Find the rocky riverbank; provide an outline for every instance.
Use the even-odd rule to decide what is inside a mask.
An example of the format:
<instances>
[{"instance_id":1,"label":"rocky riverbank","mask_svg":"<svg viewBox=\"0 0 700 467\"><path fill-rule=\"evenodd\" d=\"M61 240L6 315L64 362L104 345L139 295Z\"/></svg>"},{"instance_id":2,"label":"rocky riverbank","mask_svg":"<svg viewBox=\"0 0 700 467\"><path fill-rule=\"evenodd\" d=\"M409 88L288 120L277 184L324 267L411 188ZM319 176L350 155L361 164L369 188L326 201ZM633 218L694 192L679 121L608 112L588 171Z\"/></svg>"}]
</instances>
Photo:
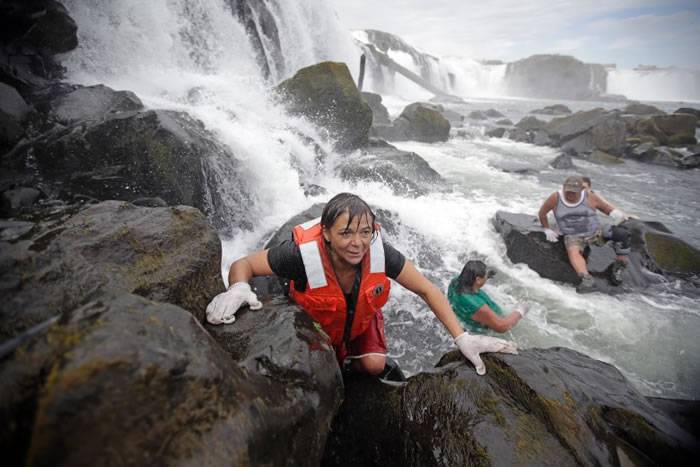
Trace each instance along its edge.
<instances>
[{"instance_id":1,"label":"rocky riverbank","mask_svg":"<svg viewBox=\"0 0 700 467\"><path fill-rule=\"evenodd\" d=\"M39 0L32 2L10 1L2 5L3 42L0 60L1 128L0 224L0 442L10 465L290 465L348 465L352 462L402 464L499 463L621 465L624 461L688 463L697 453L697 433L693 433L693 404L667 405L668 414L650 405L613 367L565 349L529 349L518 356L487 357L489 373L482 379L456 354L447 354L438 369L397 384L371 380L344 379L326 338L309 317L285 298L276 279L257 280L254 284L265 305L261 311L241 310L234 324L216 327L203 324L206 304L224 288L220 277L221 247L216 228L250 226L253 214L246 207L252 192L236 154L186 113L145 108L135 94L98 85L87 87L64 83L55 55L77 47L76 25L58 1ZM401 151L369 134L373 114L342 63L324 63L304 69L277 90L281 101L322 128L344 158L335 169L343 180L384 182L397 192L418 195L439 189L441 178L418 154ZM445 137L455 116L432 104L414 106L401 124L420 135ZM317 205L280 228L272 242L289 235L289 225L319 214ZM378 210L388 236L392 234L393 213ZM426 240L420 261L440 261ZM232 13L252 15L254 7L237 4ZM324 83L324 92L308 92L311 83ZM237 202L222 202L220 189ZM348 444L352 432L362 444Z\"/></svg>"}]
</instances>

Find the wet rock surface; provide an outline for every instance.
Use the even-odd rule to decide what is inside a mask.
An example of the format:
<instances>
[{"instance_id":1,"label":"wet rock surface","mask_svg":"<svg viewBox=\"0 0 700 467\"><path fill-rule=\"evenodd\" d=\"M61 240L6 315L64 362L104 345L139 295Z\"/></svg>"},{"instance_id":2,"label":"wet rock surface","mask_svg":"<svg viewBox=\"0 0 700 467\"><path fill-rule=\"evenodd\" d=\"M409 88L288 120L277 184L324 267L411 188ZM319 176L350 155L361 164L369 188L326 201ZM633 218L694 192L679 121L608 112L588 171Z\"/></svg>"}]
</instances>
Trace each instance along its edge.
<instances>
[{"instance_id":1,"label":"wet rock surface","mask_svg":"<svg viewBox=\"0 0 700 467\"><path fill-rule=\"evenodd\" d=\"M485 359L488 370L485 376L479 376L457 351L445 355L435 370L414 375L405 383L385 383L365 377L347 382L346 399L334 424L324 459L324 465L622 465L631 458L637 464L687 464L698 452L697 439L640 395L614 367L565 348L524 350L520 355L490 355Z\"/></svg>"}]
</instances>

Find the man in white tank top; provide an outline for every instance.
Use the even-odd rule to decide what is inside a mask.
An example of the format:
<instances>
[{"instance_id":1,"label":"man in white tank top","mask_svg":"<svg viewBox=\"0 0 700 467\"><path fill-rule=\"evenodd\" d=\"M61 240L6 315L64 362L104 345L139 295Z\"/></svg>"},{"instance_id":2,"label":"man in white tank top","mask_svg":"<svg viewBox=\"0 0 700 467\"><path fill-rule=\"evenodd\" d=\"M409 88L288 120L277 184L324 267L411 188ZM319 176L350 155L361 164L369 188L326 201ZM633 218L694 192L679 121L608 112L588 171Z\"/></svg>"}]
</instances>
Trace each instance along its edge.
<instances>
[{"instance_id":1,"label":"man in white tank top","mask_svg":"<svg viewBox=\"0 0 700 467\"><path fill-rule=\"evenodd\" d=\"M588 291L594 287L594 282L589 273L583 251L590 244L604 245L608 240L614 240L614 247L618 258L612 272L611 280L617 284L621 283L622 275L629 251L630 244L629 231L621 227L605 228L598 221L597 210L610 216L616 225L629 217L623 212L615 208L595 193L585 190L583 180L579 177L573 176L566 179L561 190L553 193L545 200L540 209L538 215L548 241L555 242L563 235L569 261L575 271L582 279L578 291ZM558 231L551 229L547 217L549 211L553 211L557 224Z\"/></svg>"}]
</instances>

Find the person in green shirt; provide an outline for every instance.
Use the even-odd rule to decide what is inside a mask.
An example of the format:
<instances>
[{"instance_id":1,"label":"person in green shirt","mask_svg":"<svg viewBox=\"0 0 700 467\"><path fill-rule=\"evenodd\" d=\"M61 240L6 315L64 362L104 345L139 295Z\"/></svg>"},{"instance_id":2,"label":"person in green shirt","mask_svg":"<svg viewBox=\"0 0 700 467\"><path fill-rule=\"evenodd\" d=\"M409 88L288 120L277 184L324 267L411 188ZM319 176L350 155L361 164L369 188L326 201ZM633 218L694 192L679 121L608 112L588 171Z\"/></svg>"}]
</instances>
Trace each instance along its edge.
<instances>
[{"instance_id":1,"label":"person in green shirt","mask_svg":"<svg viewBox=\"0 0 700 467\"><path fill-rule=\"evenodd\" d=\"M525 316L530 306L526 303L518 303L512 312L506 316L500 306L494 302L482 288L489 278L496 273L492 270L488 270L484 262L477 260L470 260L465 265L459 276L455 277L451 282L448 289L448 299L454 311L462 323L470 330L474 332L482 333L489 329L502 333L512 328Z\"/></svg>"}]
</instances>

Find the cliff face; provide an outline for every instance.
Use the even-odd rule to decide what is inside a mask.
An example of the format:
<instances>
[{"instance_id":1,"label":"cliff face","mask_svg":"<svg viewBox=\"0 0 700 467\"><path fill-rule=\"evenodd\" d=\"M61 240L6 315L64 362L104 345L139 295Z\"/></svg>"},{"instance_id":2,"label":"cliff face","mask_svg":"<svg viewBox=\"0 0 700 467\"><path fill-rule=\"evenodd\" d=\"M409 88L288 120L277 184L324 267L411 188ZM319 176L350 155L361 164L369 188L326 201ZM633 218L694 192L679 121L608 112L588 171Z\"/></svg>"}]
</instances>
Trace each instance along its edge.
<instances>
[{"instance_id":1,"label":"cliff face","mask_svg":"<svg viewBox=\"0 0 700 467\"><path fill-rule=\"evenodd\" d=\"M543 98L568 99L576 100L593 98L598 96L606 90L607 72L602 65L584 63L571 56L553 55L536 55L508 64L505 78L508 94L516 96Z\"/></svg>"}]
</instances>

